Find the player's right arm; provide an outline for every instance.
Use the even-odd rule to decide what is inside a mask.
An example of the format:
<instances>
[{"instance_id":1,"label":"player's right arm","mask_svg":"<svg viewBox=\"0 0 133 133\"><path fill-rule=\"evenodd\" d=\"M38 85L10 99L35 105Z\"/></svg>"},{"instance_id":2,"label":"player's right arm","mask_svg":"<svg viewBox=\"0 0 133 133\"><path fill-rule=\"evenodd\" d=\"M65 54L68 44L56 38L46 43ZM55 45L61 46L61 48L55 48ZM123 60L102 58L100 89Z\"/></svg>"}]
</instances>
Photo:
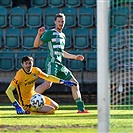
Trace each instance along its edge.
<instances>
[{"instance_id":1,"label":"player's right arm","mask_svg":"<svg viewBox=\"0 0 133 133\"><path fill-rule=\"evenodd\" d=\"M15 76L8 87L6 91L6 93L8 97L12 103L15 102L16 99L15 98L13 92L14 89L17 88L17 87L23 79L22 80L22 75L20 71L17 71L17 72Z\"/></svg>"},{"instance_id":2,"label":"player's right arm","mask_svg":"<svg viewBox=\"0 0 133 133\"><path fill-rule=\"evenodd\" d=\"M15 88L15 86L11 84L10 84L7 89L6 92L6 93L8 97L12 103L13 106L15 107L17 115L18 114L29 114L29 112L25 111L19 104L15 98L13 92L13 91Z\"/></svg>"},{"instance_id":3,"label":"player's right arm","mask_svg":"<svg viewBox=\"0 0 133 133\"><path fill-rule=\"evenodd\" d=\"M18 71L16 75L8 87L6 91L6 93L8 97L12 103L13 106L15 107L17 115L18 114L29 114L29 112L24 110L19 104L15 98L13 92L13 91L17 86L19 83L19 81L20 83L22 79L20 74L19 73Z\"/></svg>"},{"instance_id":4,"label":"player's right arm","mask_svg":"<svg viewBox=\"0 0 133 133\"><path fill-rule=\"evenodd\" d=\"M15 102L15 98L13 92L13 91L15 88L15 86L11 84L10 84L7 89L6 92L6 93L8 97L12 103Z\"/></svg>"},{"instance_id":5,"label":"player's right arm","mask_svg":"<svg viewBox=\"0 0 133 133\"><path fill-rule=\"evenodd\" d=\"M34 47L37 48L44 43L40 40L40 38L45 31L45 27L42 27L38 29L38 32L36 37L34 41Z\"/></svg>"}]
</instances>

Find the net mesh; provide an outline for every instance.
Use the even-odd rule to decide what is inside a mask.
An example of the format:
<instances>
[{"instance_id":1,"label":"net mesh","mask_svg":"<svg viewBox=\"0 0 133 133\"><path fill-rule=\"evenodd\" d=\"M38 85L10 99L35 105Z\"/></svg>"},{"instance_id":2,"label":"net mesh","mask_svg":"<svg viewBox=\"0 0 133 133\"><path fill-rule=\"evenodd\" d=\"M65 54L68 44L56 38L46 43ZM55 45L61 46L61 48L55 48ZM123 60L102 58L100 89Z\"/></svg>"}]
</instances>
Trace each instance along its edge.
<instances>
[{"instance_id":1,"label":"net mesh","mask_svg":"<svg viewBox=\"0 0 133 133\"><path fill-rule=\"evenodd\" d=\"M111 86L112 84L111 91L111 104L114 105L120 105L127 104L132 105L133 103L133 67L133 48L132 50L130 43L130 39L132 42L133 38L133 34L129 34L127 33L133 32L132 28L131 30L130 28L125 34L121 35L122 32L123 34L123 30L117 31L120 32L120 37L119 35L118 38L121 37L125 38L124 42L122 39L117 42L117 38L113 43L112 41L113 47L110 51L110 72ZM125 99L128 99L128 102L126 102L127 100ZM127 38L128 40L125 39ZM127 43L124 43L125 42ZM120 48L121 47L123 48Z\"/></svg>"},{"instance_id":2,"label":"net mesh","mask_svg":"<svg viewBox=\"0 0 133 133\"><path fill-rule=\"evenodd\" d=\"M133 0L111 0L110 9L110 41L109 45L110 49L109 61L110 69L110 100L111 118L121 119L126 120L128 120L127 123L131 129L129 130L132 130L133 126L133 24L132 26L133 21L132 17L133 11ZM115 114L111 112L116 111L120 111L120 114ZM121 130L123 126L123 129L127 126L125 125L121 125Z\"/></svg>"}]
</instances>

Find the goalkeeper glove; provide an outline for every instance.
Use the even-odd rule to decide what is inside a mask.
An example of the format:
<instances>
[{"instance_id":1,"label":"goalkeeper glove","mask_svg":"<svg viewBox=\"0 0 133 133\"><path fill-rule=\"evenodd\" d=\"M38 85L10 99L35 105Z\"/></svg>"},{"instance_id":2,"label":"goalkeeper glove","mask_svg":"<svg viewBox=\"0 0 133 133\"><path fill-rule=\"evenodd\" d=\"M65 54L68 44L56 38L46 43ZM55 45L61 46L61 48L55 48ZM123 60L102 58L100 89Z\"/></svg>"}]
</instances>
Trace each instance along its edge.
<instances>
[{"instance_id":1,"label":"goalkeeper glove","mask_svg":"<svg viewBox=\"0 0 133 133\"><path fill-rule=\"evenodd\" d=\"M26 111L21 107L17 101L15 101L15 103L14 101L12 105L15 107L17 115L18 114L30 114L30 112Z\"/></svg>"},{"instance_id":2,"label":"goalkeeper glove","mask_svg":"<svg viewBox=\"0 0 133 133\"><path fill-rule=\"evenodd\" d=\"M69 87L73 86L77 86L77 83L72 81L64 80L63 81L61 78L60 83L65 85Z\"/></svg>"}]
</instances>

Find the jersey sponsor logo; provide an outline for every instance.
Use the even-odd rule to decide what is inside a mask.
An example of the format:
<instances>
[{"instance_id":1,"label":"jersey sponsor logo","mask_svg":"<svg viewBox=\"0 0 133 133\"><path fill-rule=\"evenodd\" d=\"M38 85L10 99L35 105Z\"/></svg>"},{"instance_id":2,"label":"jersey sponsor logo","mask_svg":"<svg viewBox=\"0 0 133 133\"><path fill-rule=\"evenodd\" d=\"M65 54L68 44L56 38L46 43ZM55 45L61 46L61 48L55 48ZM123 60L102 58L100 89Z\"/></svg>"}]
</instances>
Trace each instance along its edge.
<instances>
[{"instance_id":1,"label":"jersey sponsor logo","mask_svg":"<svg viewBox=\"0 0 133 133\"><path fill-rule=\"evenodd\" d=\"M63 42L60 40L64 40L58 37L55 38L52 38L51 41L54 42L58 43Z\"/></svg>"},{"instance_id":2,"label":"jersey sponsor logo","mask_svg":"<svg viewBox=\"0 0 133 133\"><path fill-rule=\"evenodd\" d=\"M35 81L36 83L36 79L33 80L29 82L25 83L25 86L33 84Z\"/></svg>"},{"instance_id":3,"label":"jersey sponsor logo","mask_svg":"<svg viewBox=\"0 0 133 133\"><path fill-rule=\"evenodd\" d=\"M59 48L64 49L64 45L53 45L53 48Z\"/></svg>"},{"instance_id":4,"label":"jersey sponsor logo","mask_svg":"<svg viewBox=\"0 0 133 133\"><path fill-rule=\"evenodd\" d=\"M54 42L62 44L65 44L65 39L63 38L55 37L57 38L52 38L51 41Z\"/></svg>"}]
</instances>

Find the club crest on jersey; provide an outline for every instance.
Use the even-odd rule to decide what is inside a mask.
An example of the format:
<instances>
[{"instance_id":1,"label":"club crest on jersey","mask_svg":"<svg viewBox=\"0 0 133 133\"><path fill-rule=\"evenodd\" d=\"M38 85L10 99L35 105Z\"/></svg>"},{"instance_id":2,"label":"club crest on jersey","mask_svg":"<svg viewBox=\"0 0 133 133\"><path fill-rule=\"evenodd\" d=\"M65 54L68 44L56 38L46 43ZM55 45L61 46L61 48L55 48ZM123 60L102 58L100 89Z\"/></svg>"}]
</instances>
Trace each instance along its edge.
<instances>
[{"instance_id":1,"label":"club crest on jersey","mask_svg":"<svg viewBox=\"0 0 133 133\"><path fill-rule=\"evenodd\" d=\"M35 74L32 76L35 78L37 78L37 75Z\"/></svg>"}]
</instances>

